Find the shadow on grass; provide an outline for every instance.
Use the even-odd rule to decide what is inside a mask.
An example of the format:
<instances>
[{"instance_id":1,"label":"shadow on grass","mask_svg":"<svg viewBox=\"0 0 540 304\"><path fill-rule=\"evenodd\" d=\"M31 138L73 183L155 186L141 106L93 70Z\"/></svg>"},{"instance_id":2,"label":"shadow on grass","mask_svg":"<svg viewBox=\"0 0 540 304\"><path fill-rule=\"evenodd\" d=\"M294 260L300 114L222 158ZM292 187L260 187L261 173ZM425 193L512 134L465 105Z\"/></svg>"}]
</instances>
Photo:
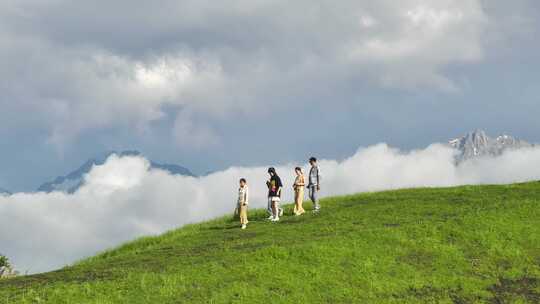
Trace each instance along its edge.
<instances>
[{"instance_id":1,"label":"shadow on grass","mask_svg":"<svg viewBox=\"0 0 540 304\"><path fill-rule=\"evenodd\" d=\"M535 278L524 277L516 280L504 279L499 279L498 283L490 287L489 290L493 293L494 297L490 302L494 304L513 303L523 298L531 303L540 303L540 279Z\"/></svg>"}]
</instances>

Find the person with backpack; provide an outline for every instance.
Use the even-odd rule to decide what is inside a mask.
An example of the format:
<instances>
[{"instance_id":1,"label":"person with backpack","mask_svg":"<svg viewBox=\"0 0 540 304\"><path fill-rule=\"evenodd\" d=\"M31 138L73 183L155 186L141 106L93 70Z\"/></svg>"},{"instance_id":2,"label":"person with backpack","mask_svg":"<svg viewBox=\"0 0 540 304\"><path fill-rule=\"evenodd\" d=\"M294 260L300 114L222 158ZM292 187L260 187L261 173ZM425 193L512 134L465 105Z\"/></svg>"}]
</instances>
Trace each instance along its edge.
<instances>
[{"instance_id":1,"label":"person with backpack","mask_svg":"<svg viewBox=\"0 0 540 304\"><path fill-rule=\"evenodd\" d=\"M318 193L320 190L320 169L317 163L317 159L315 157L311 157L309 160L311 167L308 178L308 184L309 196L314 205L314 212L319 212L321 208L318 197Z\"/></svg>"},{"instance_id":2,"label":"person with backpack","mask_svg":"<svg viewBox=\"0 0 540 304\"><path fill-rule=\"evenodd\" d=\"M280 204L282 188L283 186L282 182L280 178L277 174L275 168L272 167L268 169L268 174L270 175L270 179L266 182L268 189L268 199L269 209L271 212L269 219L274 222L278 221L283 214L283 209L280 208L279 204Z\"/></svg>"},{"instance_id":3,"label":"person with backpack","mask_svg":"<svg viewBox=\"0 0 540 304\"><path fill-rule=\"evenodd\" d=\"M241 229L246 229L247 227L248 221L247 212L249 201L249 190L247 184L247 182L245 178L241 178L239 182L240 186L238 190L238 195L237 208L240 219L241 227Z\"/></svg>"},{"instance_id":4,"label":"person with backpack","mask_svg":"<svg viewBox=\"0 0 540 304\"><path fill-rule=\"evenodd\" d=\"M304 193L305 182L304 175L302 171L302 168L296 166L295 170L296 176L295 181L293 185L293 189L295 193L295 199L294 214L297 216L299 216L306 212L305 211L303 207Z\"/></svg>"}]
</instances>

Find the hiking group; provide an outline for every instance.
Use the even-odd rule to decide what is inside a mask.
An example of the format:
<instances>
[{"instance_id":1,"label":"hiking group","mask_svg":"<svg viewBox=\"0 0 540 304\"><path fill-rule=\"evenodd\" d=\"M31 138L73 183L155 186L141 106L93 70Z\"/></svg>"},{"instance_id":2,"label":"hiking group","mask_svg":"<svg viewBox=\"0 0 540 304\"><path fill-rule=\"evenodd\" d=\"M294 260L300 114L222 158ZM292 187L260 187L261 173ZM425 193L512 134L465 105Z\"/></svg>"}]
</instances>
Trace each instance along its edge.
<instances>
[{"instance_id":1,"label":"hiking group","mask_svg":"<svg viewBox=\"0 0 540 304\"><path fill-rule=\"evenodd\" d=\"M268 203L267 210L269 215L268 219L273 222L278 222L285 211L280 207L281 197L283 186L281 179L274 168L272 167L268 169L269 179L265 182L268 189ZM315 157L308 159L311 166L308 176L308 182L307 186L310 200L314 203L314 212L319 212L321 207L318 198L318 193L320 190L320 170ZM239 216L242 230L247 228L248 220L247 211L249 203L249 192L246 178L241 178L239 182L240 186L238 192L238 198L236 212ZM293 186L295 203L293 212L295 216L299 216L305 213L303 206L304 194L304 189L306 186L304 174L301 167L296 167L295 170L296 177Z\"/></svg>"}]
</instances>

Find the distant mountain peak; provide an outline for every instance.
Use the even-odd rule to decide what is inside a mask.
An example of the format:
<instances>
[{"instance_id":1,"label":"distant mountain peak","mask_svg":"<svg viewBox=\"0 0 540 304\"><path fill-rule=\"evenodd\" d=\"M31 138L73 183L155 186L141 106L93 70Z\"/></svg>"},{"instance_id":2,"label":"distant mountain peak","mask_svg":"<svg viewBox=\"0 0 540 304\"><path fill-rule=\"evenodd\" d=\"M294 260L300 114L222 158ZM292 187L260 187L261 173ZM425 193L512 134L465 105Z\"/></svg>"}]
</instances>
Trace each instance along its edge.
<instances>
[{"instance_id":1,"label":"distant mountain peak","mask_svg":"<svg viewBox=\"0 0 540 304\"><path fill-rule=\"evenodd\" d=\"M120 152L114 151L108 151L86 161L77 169L63 176L59 176L52 181L43 184L36 190L39 192L48 192L58 191L70 193L73 193L81 187L84 181L84 177L95 165L103 165L111 155L115 154L121 157L128 156L144 156L141 152L134 150L125 150ZM151 168L160 169L168 172L173 175L196 176L189 169L175 164L163 164L151 161L150 162Z\"/></svg>"},{"instance_id":2,"label":"distant mountain peak","mask_svg":"<svg viewBox=\"0 0 540 304\"><path fill-rule=\"evenodd\" d=\"M460 151L460 153L457 158L458 163L472 158L483 156L494 156L501 155L504 151L529 147L535 146L534 145L504 133L492 139L484 130L477 129L461 137L450 140L449 145Z\"/></svg>"},{"instance_id":3,"label":"distant mountain peak","mask_svg":"<svg viewBox=\"0 0 540 304\"><path fill-rule=\"evenodd\" d=\"M13 194L9 191L5 189L1 188L0 189L0 195L10 195Z\"/></svg>"}]
</instances>

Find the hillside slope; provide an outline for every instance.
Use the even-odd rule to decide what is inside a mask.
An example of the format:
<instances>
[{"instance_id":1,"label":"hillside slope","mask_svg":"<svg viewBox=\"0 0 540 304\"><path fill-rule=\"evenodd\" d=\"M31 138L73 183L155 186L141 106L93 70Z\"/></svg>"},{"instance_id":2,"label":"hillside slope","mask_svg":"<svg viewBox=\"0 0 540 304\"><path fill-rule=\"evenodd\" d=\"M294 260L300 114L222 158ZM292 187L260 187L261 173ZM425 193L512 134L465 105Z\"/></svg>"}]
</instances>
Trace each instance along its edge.
<instances>
[{"instance_id":1,"label":"hillside slope","mask_svg":"<svg viewBox=\"0 0 540 304\"><path fill-rule=\"evenodd\" d=\"M252 212L250 227L245 231L238 229L237 223L225 218L182 228L159 237L144 238L55 272L0 281L0 303L516 303L540 303L540 182L502 186L472 186L438 189L415 189L362 194L323 200L323 211L318 215L309 214L301 217L288 216L280 223L267 223L263 211Z\"/></svg>"}]
</instances>

